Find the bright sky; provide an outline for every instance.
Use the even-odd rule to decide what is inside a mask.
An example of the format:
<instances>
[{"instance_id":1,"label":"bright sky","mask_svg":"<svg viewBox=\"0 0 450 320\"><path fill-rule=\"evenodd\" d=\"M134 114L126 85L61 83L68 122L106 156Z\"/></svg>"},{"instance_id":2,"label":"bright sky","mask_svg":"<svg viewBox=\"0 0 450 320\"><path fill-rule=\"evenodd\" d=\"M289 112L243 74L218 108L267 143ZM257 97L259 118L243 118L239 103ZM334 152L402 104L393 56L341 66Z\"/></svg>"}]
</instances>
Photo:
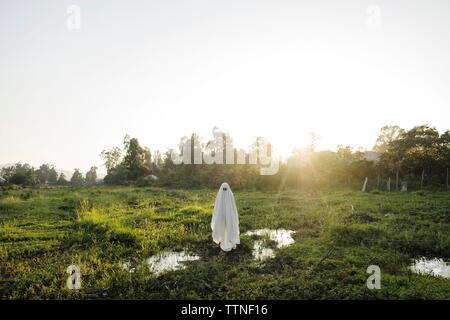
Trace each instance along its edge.
<instances>
[{"instance_id":1,"label":"bright sky","mask_svg":"<svg viewBox=\"0 0 450 320\"><path fill-rule=\"evenodd\" d=\"M318 148L335 150L338 143L371 149L382 125L396 124L407 129L426 122L441 131L449 129L450 107L450 1L403 0L373 1L200 0L128 1L96 0L49 1L0 0L0 163L26 162L36 166L48 162L65 169L81 168L85 172L90 166L102 164L99 154L103 149L121 145L126 132L152 150L176 146L180 138L193 132L210 137L213 126L229 132L235 140L235 146L245 148L257 136L264 136L273 143L276 153L286 156L296 147L304 147L309 141L309 133L314 132L320 136ZM81 30L67 28L67 20L74 16L66 11L71 4L80 7Z\"/></svg>"}]
</instances>

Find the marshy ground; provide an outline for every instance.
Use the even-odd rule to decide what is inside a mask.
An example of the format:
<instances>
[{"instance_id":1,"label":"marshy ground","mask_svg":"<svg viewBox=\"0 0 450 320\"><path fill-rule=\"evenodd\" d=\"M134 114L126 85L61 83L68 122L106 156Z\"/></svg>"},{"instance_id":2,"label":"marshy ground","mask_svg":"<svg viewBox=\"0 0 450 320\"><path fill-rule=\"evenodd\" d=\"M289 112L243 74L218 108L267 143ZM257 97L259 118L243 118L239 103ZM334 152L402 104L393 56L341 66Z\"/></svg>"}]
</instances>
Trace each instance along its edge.
<instances>
[{"instance_id":1,"label":"marshy ground","mask_svg":"<svg viewBox=\"0 0 450 320\"><path fill-rule=\"evenodd\" d=\"M411 271L412 258L438 258L448 262L450 257L450 193L421 191L404 193L375 191L368 193L348 191L318 192L286 191L274 192L252 191L234 191L240 219L241 244L232 252L222 252L211 238L210 222L217 190L177 190L173 189L99 186L95 187L6 190L0 192L0 299L450 299L450 278L416 273ZM182 262L183 268L155 273L146 264L149 258L166 252L183 252L198 259ZM295 231L289 234L295 242L281 247L267 235L255 235L249 230L282 229ZM79 266L81 273L81 290L68 290L66 269L71 265ZM369 265L378 265L381 271L381 289L368 290L365 282L370 275L366 271ZM253 252L255 242L275 254L261 261L255 260Z\"/></svg>"}]
</instances>

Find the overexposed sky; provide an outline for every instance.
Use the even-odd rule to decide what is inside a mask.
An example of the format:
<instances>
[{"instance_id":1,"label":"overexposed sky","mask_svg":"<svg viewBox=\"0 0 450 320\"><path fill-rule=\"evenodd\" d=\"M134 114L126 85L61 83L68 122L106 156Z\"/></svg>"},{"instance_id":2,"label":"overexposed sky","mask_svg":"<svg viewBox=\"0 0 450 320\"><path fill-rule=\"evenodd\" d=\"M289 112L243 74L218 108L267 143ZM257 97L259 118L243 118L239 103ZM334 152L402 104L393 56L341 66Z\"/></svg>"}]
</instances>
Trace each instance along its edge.
<instances>
[{"instance_id":1,"label":"overexposed sky","mask_svg":"<svg viewBox=\"0 0 450 320\"><path fill-rule=\"evenodd\" d=\"M202 0L126 1L109 0L61 1L0 0L0 163L26 162L36 166L48 162L65 169L81 168L85 172L90 166L102 164L99 154L103 149L121 145L126 132L152 150L175 147L181 137L194 132L210 137L213 125L231 133L237 147L246 148L255 136L265 136L274 146L275 152L286 157L294 147L302 147L309 143L309 133L314 132L320 136L318 148L335 150L338 143L371 149L382 125L397 124L407 129L426 122L441 131L450 129L450 1L403 0L371 1ZM67 20L74 16L66 11L71 4L80 7L81 30L67 28Z\"/></svg>"}]
</instances>

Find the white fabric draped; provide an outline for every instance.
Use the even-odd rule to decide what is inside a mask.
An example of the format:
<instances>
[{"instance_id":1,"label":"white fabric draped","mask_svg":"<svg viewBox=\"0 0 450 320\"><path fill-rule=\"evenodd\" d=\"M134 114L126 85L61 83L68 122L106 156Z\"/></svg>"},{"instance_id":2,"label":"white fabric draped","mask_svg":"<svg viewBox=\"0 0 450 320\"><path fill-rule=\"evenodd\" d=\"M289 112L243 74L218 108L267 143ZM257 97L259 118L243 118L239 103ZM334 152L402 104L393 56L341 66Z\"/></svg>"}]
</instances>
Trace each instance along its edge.
<instances>
[{"instance_id":1,"label":"white fabric draped","mask_svg":"<svg viewBox=\"0 0 450 320\"><path fill-rule=\"evenodd\" d=\"M237 244L240 244L239 231L239 219L234 197L232 191L227 183L223 183L221 186L216 198L214 209L211 222L212 234L213 241L218 244L220 243L220 248L225 251L230 251L231 249L235 249Z\"/></svg>"}]
</instances>

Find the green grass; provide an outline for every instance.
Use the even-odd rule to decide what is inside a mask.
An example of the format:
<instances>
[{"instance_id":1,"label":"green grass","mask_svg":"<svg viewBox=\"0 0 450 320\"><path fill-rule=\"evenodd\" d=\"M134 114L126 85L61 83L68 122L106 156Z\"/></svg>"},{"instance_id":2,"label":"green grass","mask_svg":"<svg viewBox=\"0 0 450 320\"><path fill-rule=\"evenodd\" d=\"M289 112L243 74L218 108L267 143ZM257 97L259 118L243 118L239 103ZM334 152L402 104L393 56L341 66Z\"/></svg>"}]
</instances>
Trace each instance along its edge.
<instances>
[{"instance_id":1,"label":"green grass","mask_svg":"<svg viewBox=\"0 0 450 320\"><path fill-rule=\"evenodd\" d=\"M408 193L380 192L365 193L348 191L308 193L297 191L267 192L234 192L240 217L241 244L233 252L223 253L211 238L210 222L217 190L194 190L190 191L154 188L118 187L101 187L8 190L0 192L0 299L450 299L450 279L413 274L408 268L412 258L423 256L450 259L450 193L425 191ZM184 248L202 257L199 261L189 262L184 270L170 271L156 278L146 267L129 274L120 263L127 260L136 265L142 264L149 256L167 250L179 251ZM276 250L276 257L259 264L252 260L253 238L243 235L246 231L261 228L294 230L295 244ZM81 268L82 290L66 289L67 267L73 264ZM367 275L366 270L369 265L378 265L381 270L381 290L369 290L366 286Z\"/></svg>"}]
</instances>

